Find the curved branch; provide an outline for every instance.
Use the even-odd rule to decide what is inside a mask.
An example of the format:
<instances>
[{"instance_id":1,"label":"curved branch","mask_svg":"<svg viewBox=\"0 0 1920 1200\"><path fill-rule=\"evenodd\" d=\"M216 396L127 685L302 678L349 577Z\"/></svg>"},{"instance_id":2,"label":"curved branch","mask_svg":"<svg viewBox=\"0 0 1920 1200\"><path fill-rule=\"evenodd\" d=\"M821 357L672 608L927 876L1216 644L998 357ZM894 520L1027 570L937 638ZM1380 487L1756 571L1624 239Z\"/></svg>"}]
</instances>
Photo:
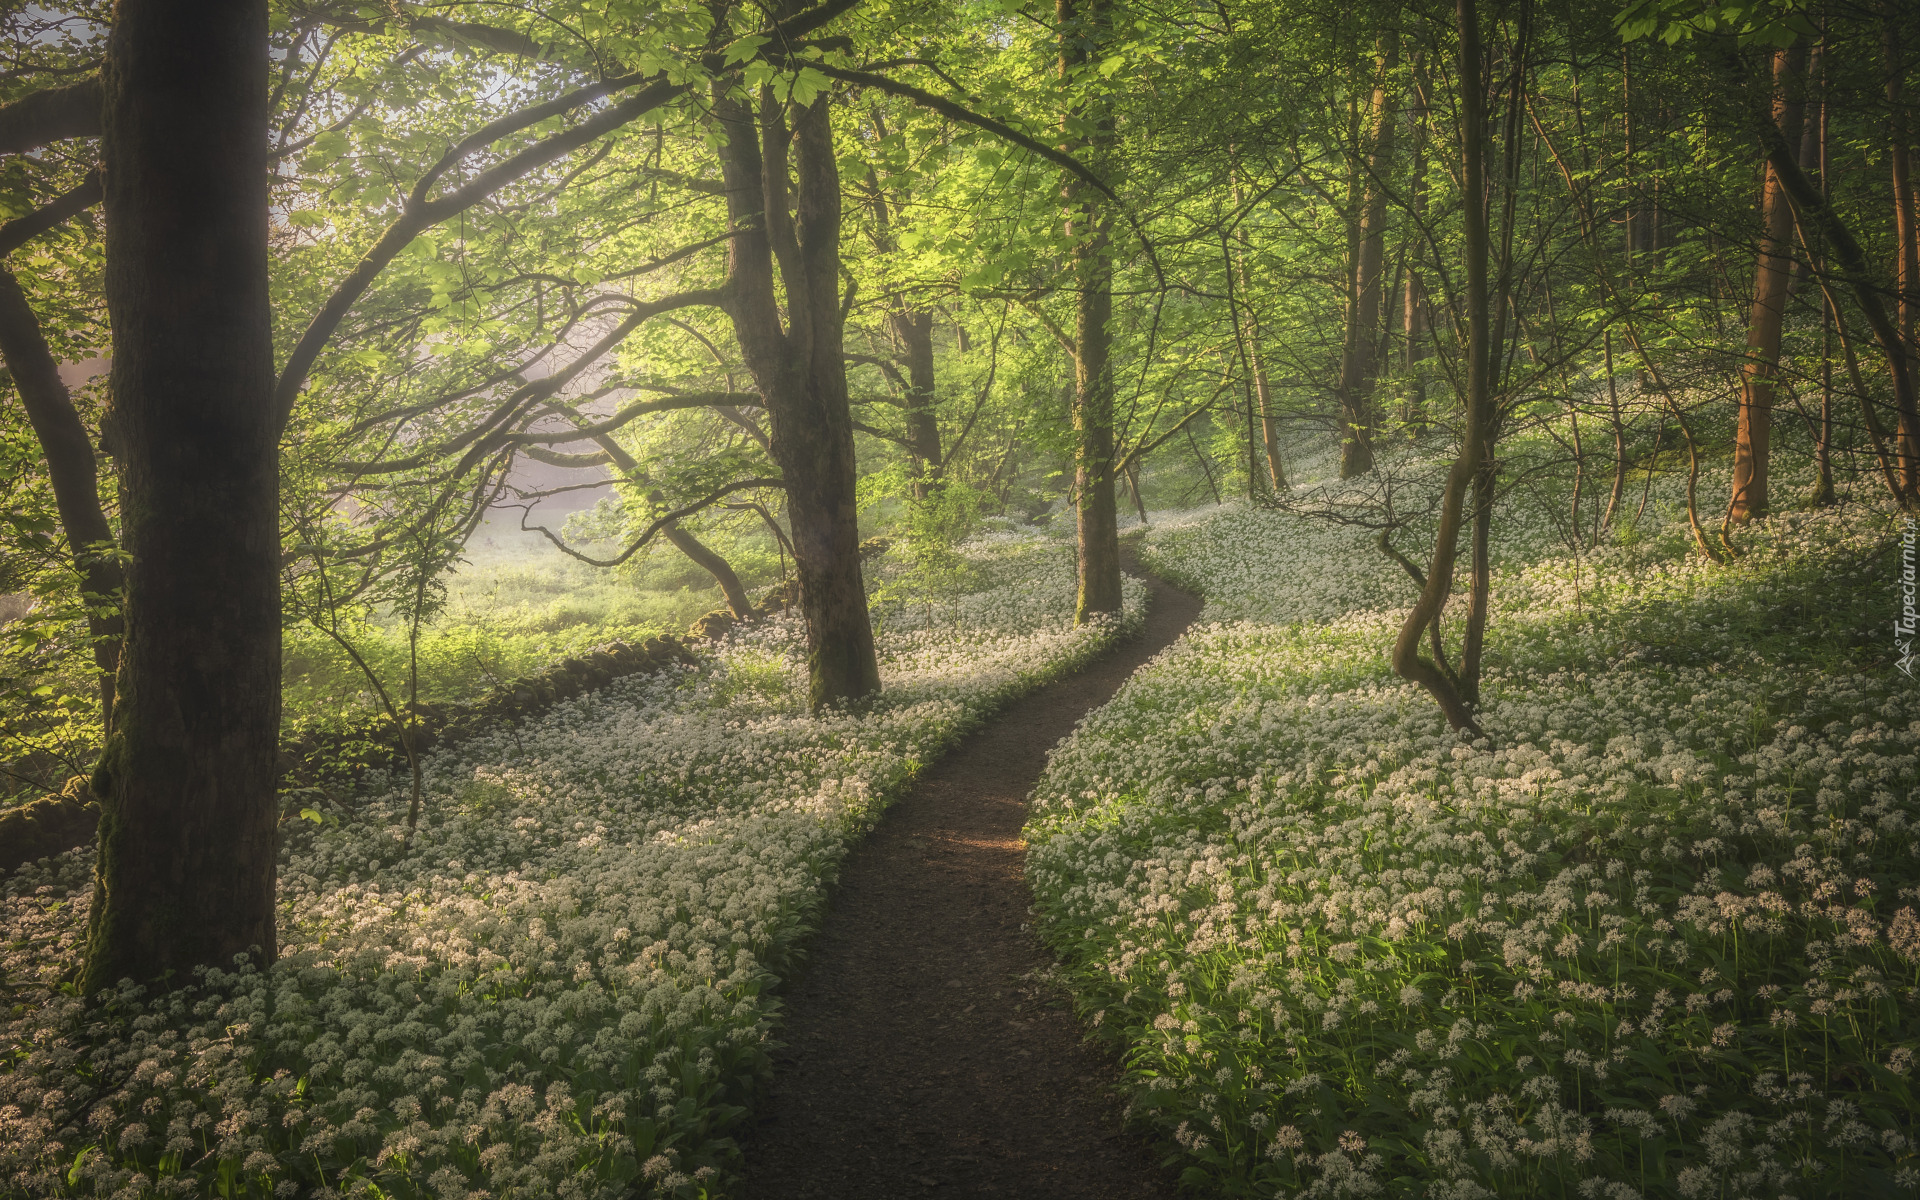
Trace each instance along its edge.
<instances>
[{"instance_id":1,"label":"curved branch","mask_svg":"<svg viewBox=\"0 0 1920 1200\"><path fill-rule=\"evenodd\" d=\"M674 395L658 400L637 401L618 410L602 423L549 433L527 432L500 435L491 441L494 448L511 445L519 447L548 446L598 438L609 435L639 416L657 412L707 407L763 406L762 396L751 393L708 392Z\"/></svg>"},{"instance_id":2,"label":"curved branch","mask_svg":"<svg viewBox=\"0 0 1920 1200\"><path fill-rule=\"evenodd\" d=\"M502 187L662 105L687 89L663 80L572 127L529 147L475 176L467 185L434 200L425 199L434 182L462 157L534 121L515 124L504 118L460 143L417 183L401 215L333 292L300 338L274 386L273 401L277 423L283 428L319 353L379 273L422 232L471 206ZM563 97L572 104L541 114L536 121L603 96L608 85L598 85ZM560 104L556 101L515 114L516 118Z\"/></svg>"},{"instance_id":3,"label":"curved branch","mask_svg":"<svg viewBox=\"0 0 1920 1200\"><path fill-rule=\"evenodd\" d=\"M561 390L599 359L620 344L641 323L658 313L692 305L719 303L721 294L718 289L703 289L652 302L636 304L632 312L614 328L569 363L552 374L516 389L477 425L448 442L399 459L372 463L339 462L338 468L357 474L387 474L414 469L456 451L471 447L453 471L462 475L485 455L507 444L503 428L524 413L531 405Z\"/></svg>"},{"instance_id":4,"label":"curved branch","mask_svg":"<svg viewBox=\"0 0 1920 1200\"><path fill-rule=\"evenodd\" d=\"M1093 171L1068 154L989 116L975 112L952 100L880 74L831 66L815 60L806 60L803 65L830 77L861 86L871 87L918 103L954 120L980 128L1045 159L1097 190L1122 214L1138 239L1162 288L1166 286L1164 272L1150 240L1131 208ZM782 56L769 55L770 60L779 61Z\"/></svg>"},{"instance_id":5,"label":"curved branch","mask_svg":"<svg viewBox=\"0 0 1920 1200\"><path fill-rule=\"evenodd\" d=\"M619 555L613 559L601 560L572 549L546 526L526 526L524 511L521 526L522 531L541 533L558 549L579 561L603 568L619 566L630 558L667 527L680 520L697 514L726 496L739 491L771 487L785 488L784 480L767 478L753 478L727 484L694 503L672 510L656 519Z\"/></svg>"}]
</instances>

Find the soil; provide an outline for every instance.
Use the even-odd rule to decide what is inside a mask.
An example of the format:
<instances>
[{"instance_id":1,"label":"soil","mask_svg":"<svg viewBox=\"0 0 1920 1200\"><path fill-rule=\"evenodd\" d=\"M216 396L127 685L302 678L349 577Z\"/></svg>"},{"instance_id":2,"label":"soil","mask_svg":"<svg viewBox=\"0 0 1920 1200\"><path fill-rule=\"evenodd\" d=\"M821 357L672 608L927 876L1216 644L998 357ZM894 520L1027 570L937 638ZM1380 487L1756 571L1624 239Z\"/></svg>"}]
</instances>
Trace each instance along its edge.
<instances>
[{"instance_id":1,"label":"soil","mask_svg":"<svg viewBox=\"0 0 1920 1200\"><path fill-rule=\"evenodd\" d=\"M1028 925L1031 897L1023 873L1026 800L1052 749L1088 711L1104 703L1137 668L1176 639L1199 612L1200 600L1153 579L1144 631L1077 674L1017 700L930 768L847 860L806 973L790 994L774 1081L745 1142L744 1196L753 1200L892 1200L918 1196L1125 1200L1172 1197L1176 1188L1144 1142L1122 1129L1118 1063L1088 1041L1060 994L1034 977L1053 960Z\"/></svg>"}]
</instances>

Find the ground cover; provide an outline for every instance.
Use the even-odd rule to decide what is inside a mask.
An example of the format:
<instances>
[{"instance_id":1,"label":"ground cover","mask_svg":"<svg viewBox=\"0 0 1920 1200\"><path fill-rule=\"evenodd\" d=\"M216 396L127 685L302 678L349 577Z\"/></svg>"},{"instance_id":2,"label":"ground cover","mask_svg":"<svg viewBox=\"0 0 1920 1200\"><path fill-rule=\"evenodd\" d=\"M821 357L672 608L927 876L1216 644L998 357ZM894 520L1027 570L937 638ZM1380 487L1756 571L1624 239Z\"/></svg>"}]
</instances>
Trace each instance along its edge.
<instances>
[{"instance_id":1,"label":"ground cover","mask_svg":"<svg viewBox=\"0 0 1920 1200\"><path fill-rule=\"evenodd\" d=\"M1198 1188L1221 1195L1702 1196L1908 1195L1919 1182L1912 1066L1920 1044L1920 863L1913 840L1920 696L1893 663L1899 572L1898 517L1876 506L1785 515L1738 537L1744 557L1722 566L1688 555L1684 524L1576 556L1552 546L1551 523L1504 512L1482 740L1455 737L1426 696L1392 676L1385 658L1413 585L1357 532L1233 506L1154 522L1142 558L1208 597L1204 618L1058 750L1036 793L1028 862L1043 926L1085 1018L1126 1052L1137 1114L1153 1122Z\"/></svg>"},{"instance_id":2,"label":"ground cover","mask_svg":"<svg viewBox=\"0 0 1920 1200\"><path fill-rule=\"evenodd\" d=\"M775 983L796 964L842 855L921 765L994 705L1080 664L1113 636L1113 626L1072 627L1072 549L1054 541L1006 536L968 546L944 596L919 591L882 617L883 695L866 710L808 717L798 624L780 619L738 634L701 667L624 680L528 723L432 756L418 832L407 842L407 792L397 785L285 824L280 866L282 959L265 972L240 966L160 997L131 988L87 1009L64 983L78 961L89 901L86 851L43 861L5 880L3 962L11 1007L0 1035L0 1187L12 1194L189 1195L588 1196L712 1194L736 1159L730 1133L765 1074L778 1011Z\"/></svg>"}]
</instances>

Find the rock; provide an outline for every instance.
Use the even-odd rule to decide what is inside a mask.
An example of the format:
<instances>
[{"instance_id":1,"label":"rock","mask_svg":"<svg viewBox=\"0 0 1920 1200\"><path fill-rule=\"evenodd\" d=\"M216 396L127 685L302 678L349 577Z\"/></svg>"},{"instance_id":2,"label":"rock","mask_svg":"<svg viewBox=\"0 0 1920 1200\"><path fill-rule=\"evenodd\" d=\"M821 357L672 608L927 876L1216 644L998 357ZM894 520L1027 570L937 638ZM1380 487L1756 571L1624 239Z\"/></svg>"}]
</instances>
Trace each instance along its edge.
<instances>
[{"instance_id":1,"label":"rock","mask_svg":"<svg viewBox=\"0 0 1920 1200\"><path fill-rule=\"evenodd\" d=\"M703 615L689 626L688 637L703 640L716 640L725 636L736 626L736 620L728 609L723 608L713 610Z\"/></svg>"},{"instance_id":2,"label":"rock","mask_svg":"<svg viewBox=\"0 0 1920 1200\"><path fill-rule=\"evenodd\" d=\"M11 870L23 864L73 849L92 839L101 812L91 793L86 776L75 776L69 779L61 792L0 813L0 870Z\"/></svg>"}]
</instances>

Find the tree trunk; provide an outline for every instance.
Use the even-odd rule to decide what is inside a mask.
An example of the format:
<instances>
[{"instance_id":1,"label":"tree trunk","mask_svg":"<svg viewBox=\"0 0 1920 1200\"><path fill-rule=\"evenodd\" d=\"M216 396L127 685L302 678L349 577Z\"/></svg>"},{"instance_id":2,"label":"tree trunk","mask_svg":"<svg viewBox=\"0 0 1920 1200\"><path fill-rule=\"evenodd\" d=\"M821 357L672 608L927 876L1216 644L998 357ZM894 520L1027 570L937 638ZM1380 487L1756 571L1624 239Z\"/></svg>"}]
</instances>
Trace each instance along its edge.
<instances>
[{"instance_id":1,"label":"tree trunk","mask_svg":"<svg viewBox=\"0 0 1920 1200\"><path fill-rule=\"evenodd\" d=\"M1486 123L1480 39L1475 0L1456 0L1460 63L1459 94L1463 190L1472 200L1463 209L1467 325L1465 419L1462 447L1444 485L1433 556L1420 597L1402 625L1391 657L1397 675L1424 688L1436 700L1453 730L1480 733L1471 708L1455 681L1437 662L1420 656L1420 638L1440 615L1450 594L1468 487L1491 452L1485 437L1492 400L1491 319L1488 271L1489 241L1486 208L1478 198L1485 195Z\"/></svg>"},{"instance_id":2,"label":"tree trunk","mask_svg":"<svg viewBox=\"0 0 1920 1200\"><path fill-rule=\"evenodd\" d=\"M923 500L927 497L929 480L939 476L944 466L935 409L935 386L932 313L912 306L899 291L888 291L888 324L907 368L906 435L914 499ZM867 182L872 196L875 249L883 255L891 254L896 246L891 234L892 213L877 176L870 169ZM885 127L875 113L876 131L885 137Z\"/></svg>"},{"instance_id":3,"label":"tree trunk","mask_svg":"<svg viewBox=\"0 0 1920 1200\"><path fill-rule=\"evenodd\" d=\"M1426 401L1424 364L1428 331L1428 301L1417 257L1421 243L1417 231L1403 241L1408 260L1402 305L1406 380L1406 391L1401 414L1409 435L1417 437L1424 429ZM1426 160L1429 124L1428 79L1422 50L1414 55L1413 67L1415 82L1414 102L1410 113L1413 147L1411 159L1412 178L1408 191L1408 204L1415 221L1425 221L1427 211Z\"/></svg>"},{"instance_id":4,"label":"tree trunk","mask_svg":"<svg viewBox=\"0 0 1920 1200\"><path fill-rule=\"evenodd\" d=\"M763 89L758 117L715 85L713 112L728 136L721 155L730 215L738 232L729 246L728 310L747 366L756 380L769 416L772 455L783 471L802 610L808 627L810 703L814 711L876 693L881 685L859 558L853 431L846 381L840 299L838 292L840 191L827 98L800 110L790 133L784 108ZM787 307L784 324L776 295L774 265L777 260ZM794 151L794 179L789 179L788 146Z\"/></svg>"},{"instance_id":5,"label":"tree trunk","mask_svg":"<svg viewBox=\"0 0 1920 1200\"><path fill-rule=\"evenodd\" d=\"M1511 50L1513 58L1504 120L1501 236L1497 280L1486 301L1491 325L1485 337L1486 374L1476 385L1470 353L1466 418L1474 426L1479 445L1472 483L1473 517L1468 607L1457 673L1457 689L1467 705L1477 708L1486 627L1490 616L1491 582L1490 550L1492 515L1497 479L1495 452L1501 416L1495 397L1508 391L1507 318L1510 311L1519 325L1512 294L1514 270L1513 244L1523 156L1521 131L1528 81L1532 6L1521 4ZM1471 229L1476 216L1470 213L1467 223L1468 276L1471 281L1476 257ZM1484 162L1480 163L1481 186L1467 190L1470 196L1486 196L1489 207L1493 194L1485 189ZM1470 127L1467 142L1484 145L1484 122ZM1485 230L1487 206L1469 204ZM1492 253L1490 242L1483 236L1486 254Z\"/></svg>"},{"instance_id":6,"label":"tree trunk","mask_svg":"<svg viewBox=\"0 0 1920 1200\"><path fill-rule=\"evenodd\" d=\"M126 631L120 661L116 724L94 779L103 814L83 987L93 992L127 978L146 983L205 964L230 968L235 955L251 951L259 963L275 958L276 780L281 669L277 454L268 291L268 15L265 0L119 0L103 72L107 303L113 332L112 383L125 489Z\"/></svg>"},{"instance_id":7,"label":"tree trunk","mask_svg":"<svg viewBox=\"0 0 1920 1200\"><path fill-rule=\"evenodd\" d=\"M1628 468L1625 429L1618 393L1610 329L1603 332L1604 364L1608 387L1609 417L1614 446L1614 469L1609 498L1601 525L1602 529L1611 529L1623 497Z\"/></svg>"},{"instance_id":8,"label":"tree trunk","mask_svg":"<svg viewBox=\"0 0 1920 1200\"><path fill-rule=\"evenodd\" d=\"M1767 514L1771 424L1785 307L1791 276L1793 222L1790 204L1777 171L1766 170L1762 206L1763 233L1757 267L1738 410L1729 520L1744 523ZM1773 100L1772 119L1788 146L1799 146L1803 116L1801 90L1805 51L1802 45L1775 51L1772 68Z\"/></svg>"},{"instance_id":9,"label":"tree trunk","mask_svg":"<svg viewBox=\"0 0 1920 1200\"><path fill-rule=\"evenodd\" d=\"M1273 404L1271 388L1261 351L1260 325L1251 303L1250 243L1243 228L1237 232L1242 245L1235 266L1246 309L1244 337L1260 424L1261 436L1269 481L1275 494L1284 493L1288 487L1281 451L1278 422ZM1239 174L1233 176L1233 196L1237 207L1242 201Z\"/></svg>"},{"instance_id":10,"label":"tree trunk","mask_svg":"<svg viewBox=\"0 0 1920 1200\"><path fill-rule=\"evenodd\" d=\"M1345 480L1370 471L1373 465L1373 384L1378 371L1376 344L1383 298L1384 234L1387 212L1385 178L1390 169L1394 148L1398 96L1391 78L1398 56L1398 36L1383 37L1371 107L1373 119L1366 152L1367 168L1357 234L1356 261L1353 270L1353 301L1347 313L1338 395L1342 433L1340 477Z\"/></svg>"},{"instance_id":11,"label":"tree trunk","mask_svg":"<svg viewBox=\"0 0 1920 1200\"><path fill-rule=\"evenodd\" d=\"M1911 361L1895 319L1889 316L1881 298L1882 289L1851 231L1798 166L1794 148L1783 136L1774 120L1757 113L1753 128L1764 148L1771 171L1778 176L1801 226L1802 242L1810 242L1815 234L1845 279L1888 364L1898 421L1896 452L1899 463L1899 494L1904 504L1920 503L1920 400L1915 391L1915 364Z\"/></svg>"},{"instance_id":12,"label":"tree trunk","mask_svg":"<svg viewBox=\"0 0 1920 1200\"><path fill-rule=\"evenodd\" d=\"M935 414L935 384L931 313L901 304L888 314L889 324L904 353L908 388L905 403L906 430L916 499L926 499L929 482L940 475L943 465L939 430Z\"/></svg>"},{"instance_id":13,"label":"tree trunk","mask_svg":"<svg viewBox=\"0 0 1920 1200\"><path fill-rule=\"evenodd\" d=\"M1098 201L1082 182L1070 181L1065 191L1070 213L1065 230L1071 242L1076 296L1075 367L1072 419L1075 432L1075 490L1079 552L1076 623L1121 612L1122 598L1114 477L1113 382L1111 358L1112 266L1108 242L1108 225ZM1070 86L1086 86L1077 76L1096 58L1108 32L1108 0L1057 0L1056 26L1061 32L1059 75ZM1074 117L1091 120L1094 132L1078 147L1070 137L1066 150L1091 152L1097 171L1114 134L1110 106L1102 101L1076 102Z\"/></svg>"},{"instance_id":14,"label":"tree trunk","mask_svg":"<svg viewBox=\"0 0 1920 1200\"><path fill-rule=\"evenodd\" d=\"M1920 367L1920 342L1915 339L1920 320L1920 231L1916 231L1916 194L1911 172L1910 126L1903 93L1906 67L1901 38L1902 12L1894 0L1883 0L1883 35L1886 59L1886 91L1889 107L1889 151L1897 243L1898 325L1907 353L1910 374Z\"/></svg>"},{"instance_id":15,"label":"tree trunk","mask_svg":"<svg viewBox=\"0 0 1920 1200\"><path fill-rule=\"evenodd\" d=\"M124 574L114 553L113 534L101 502L93 448L38 321L12 273L0 267L0 351L11 374L46 462L56 505L89 610L89 631L99 682L103 730L111 730L114 704L114 680L123 625L119 607Z\"/></svg>"}]
</instances>

